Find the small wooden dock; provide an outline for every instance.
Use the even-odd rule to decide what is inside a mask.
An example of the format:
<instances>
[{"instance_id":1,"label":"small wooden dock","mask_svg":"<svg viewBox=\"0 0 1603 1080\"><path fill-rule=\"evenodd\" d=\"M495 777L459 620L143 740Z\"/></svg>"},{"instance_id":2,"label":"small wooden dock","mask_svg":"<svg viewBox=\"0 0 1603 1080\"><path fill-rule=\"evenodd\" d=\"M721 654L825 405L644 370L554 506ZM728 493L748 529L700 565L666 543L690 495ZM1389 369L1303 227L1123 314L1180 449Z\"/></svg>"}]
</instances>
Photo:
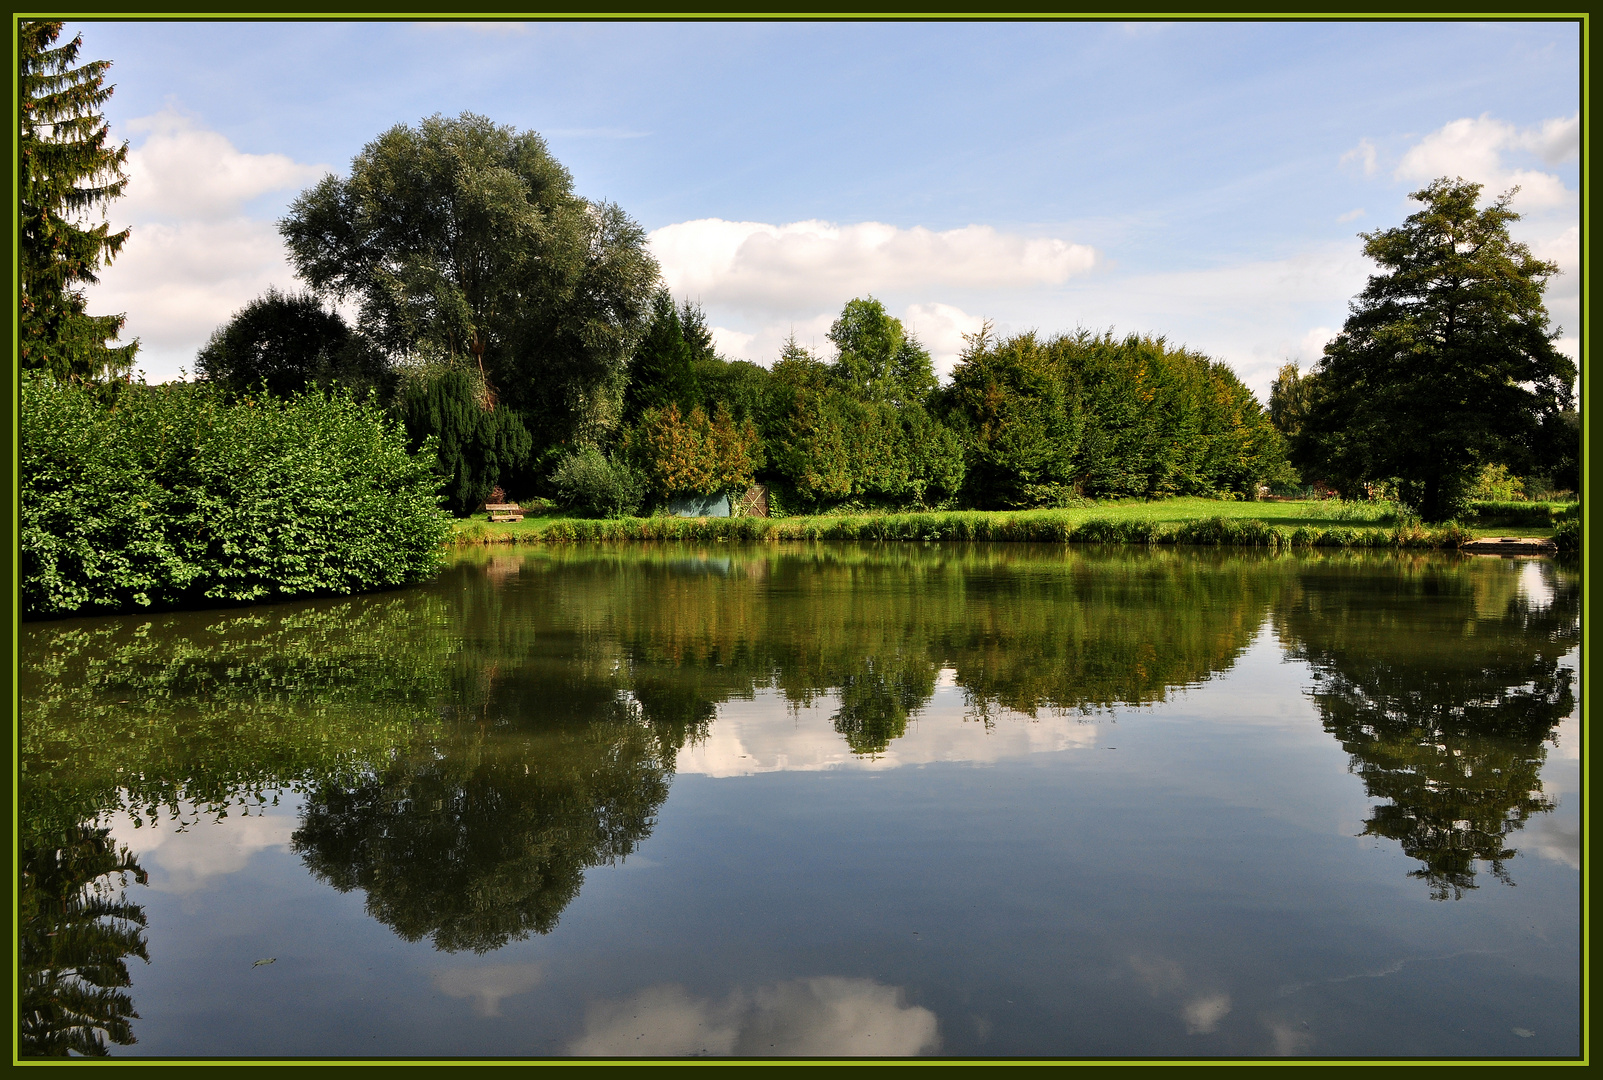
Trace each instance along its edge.
<instances>
[{"instance_id":1,"label":"small wooden dock","mask_svg":"<svg viewBox=\"0 0 1603 1080\"><path fill-rule=\"evenodd\" d=\"M1484 537L1465 543L1460 549L1466 553L1508 556L1540 556L1556 554L1557 548L1553 541L1547 538L1527 537Z\"/></svg>"}]
</instances>

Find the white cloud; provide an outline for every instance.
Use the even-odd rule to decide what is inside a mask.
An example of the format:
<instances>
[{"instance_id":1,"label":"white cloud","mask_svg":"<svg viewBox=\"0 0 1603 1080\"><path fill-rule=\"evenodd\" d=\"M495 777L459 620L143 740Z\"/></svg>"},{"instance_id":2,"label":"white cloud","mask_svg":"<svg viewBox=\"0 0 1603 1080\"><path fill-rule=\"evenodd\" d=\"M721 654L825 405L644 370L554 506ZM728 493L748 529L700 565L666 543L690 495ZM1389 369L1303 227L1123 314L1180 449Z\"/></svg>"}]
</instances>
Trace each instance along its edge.
<instances>
[{"instance_id":1,"label":"white cloud","mask_svg":"<svg viewBox=\"0 0 1603 1080\"><path fill-rule=\"evenodd\" d=\"M326 166L301 164L281 153L255 154L240 151L226 137L171 109L129 122L130 131L147 137L129 153L127 195L112 205L112 214L134 224L120 256L102 271L100 284L87 290L91 312L127 314L122 340L138 337L142 346L134 364L154 383L178 377L181 370L193 370L195 354L215 328L272 284L289 290L296 284L274 221L248 215L246 205L263 196L305 187L330 171Z\"/></svg>"},{"instance_id":2,"label":"white cloud","mask_svg":"<svg viewBox=\"0 0 1603 1080\"><path fill-rule=\"evenodd\" d=\"M1369 138L1362 139L1356 146L1341 155L1339 162L1342 166L1353 165L1360 169L1364 176L1371 176L1376 172L1378 155L1376 146Z\"/></svg>"},{"instance_id":3,"label":"white cloud","mask_svg":"<svg viewBox=\"0 0 1603 1080\"><path fill-rule=\"evenodd\" d=\"M912 1056L933 1052L939 1045L936 1016L927 1008L906 1005L902 990L863 979L821 977L776 983L749 993L735 992L721 1002L700 998L676 985L653 986L621 1001L596 1003L588 1010L585 1031L568 1049L575 1056L627 1057L740 1056L785 1057Z\"/></svg>"},{"instance_id":4,"label":"white cloud","mask_svg":"<svg viewBox=\"0 0 1603 1080\"><path fill-rule=\"evenodd\" d=\"M937 762L989 763L1051 752L1092 750L1100 744L1103 727L1080 716L1056 714L1044 709L1037 718L993 707L989 725L979 721L952 669L941 670L935 694L908 724L906 732L878 755L856 755L829 721L841 705L837 694L820 695L807 706L786 705L776 691L759 691L752 701L730 701L719 707L717 720L706 737L679 753L677 773L721 777L747 776L762 773L845 769L877 771ZM789 717L783 725L772 722L777 714Z\"/></svg>"},{"instance_id":5,"label":"white cloud","mask_svg":"<svg viewBox=\"0 0 1603 1080\"><path fill-rule=\"evenodd\" d=\"M841 225L817 220L778 225L712 218L669 225L650 232L650 245L662 266L665 282L676 295L759 315L810 314L822 307L836 307L856 296L932 288L997 289L1060 283L1092 269L1097 258L1093 248L1053 238L1031 238L975 224L938 233L918 226L907 230L876 222Z\"/></svg>"},{"instance_id":6,"label":"white cloud","mask_svg":"<svg viewBox=\"0 0 1603 1080\"><path fill-rule=\"evenodd\" d=\"M503 999L529 992L543 980L543 973L537 963L505 963L453 968L434 972L433 979L436 988L449 997L472 1000L476 1012L485 1017L501 1016L500 1005Z\"/></svg>"},{"instance_id":7,"label":"white cloud","mask_svg":"<svg viewBox=\"0 0 1603 1080\"><path fill-rule=\"evenodd\" d=\"M1567 119L1557 118L1545 120L1539 128L1527 128L1517 136L1516 144L1536 154L1550 165L1556 165L1578 155L1580 143L1579 113Z\"/></svg>"},{"instance_id":8,"label":"white cloud","mask_svg":"<svg viewBox=\"0 0 1603 1080\"><path fill-rule=\"evenodd\" d=\"M239 215L245 203L267 193L306 187L331 171L327 166L300 164L282 153L253 154L240 151L222 134L201 128L195 121L171 109L129 122L128 129L135 134L148 133L141 145L130 150L127 171L129 179L124 197L115 204L117 211L136 222L151 220L215 220Z\"/></svg>"},{"instance_id":9,"label":"white cloud","mask_svg":"<svg viewBox=\"0 0 1603 1080\"><path fill-rule=\"evenodd\" d=\"M938 377L944 382L949 380L952 371L966 346L964 335L976 334L983 326L983 317L969 314L957 307L942 303L912 304L902 316L903 325L915 335L931 354Z\"/></svg>"},{"instance_id":10,"label":"white cloud","mask_svg":"<svg viewBox=\"0 0 1603 1080\"><path fill-rule=\"evenodd\" d=\"M1365 210L1361 207L1339 215L1336 219L1338 223L1343 223L1353 221L1365 216Z\"/></svg>"},{"instance_id":11,"label":"white cloud","mask_svg":"<svg viewBox=\"0 0 1603 1080\"><path fill-rule=\"evenodd\" d=\"M1494 196L1517 185L1520 189L1513 205L1520 210L1538 210L1566 205L1576 197L1558 176L1538 170L1511 166L1503 159L1511 152L1533 153L1549 164L1558 164L1578 149L1578 117L1544 121L1541 125L1523 129L1484 113L1480 118L1460 118L1427 135L1406 152L1393 173L1399 180L1428 181L1443 176L1457 176L1484 184L1487 194Z\"/></svg>"}]
</instances>

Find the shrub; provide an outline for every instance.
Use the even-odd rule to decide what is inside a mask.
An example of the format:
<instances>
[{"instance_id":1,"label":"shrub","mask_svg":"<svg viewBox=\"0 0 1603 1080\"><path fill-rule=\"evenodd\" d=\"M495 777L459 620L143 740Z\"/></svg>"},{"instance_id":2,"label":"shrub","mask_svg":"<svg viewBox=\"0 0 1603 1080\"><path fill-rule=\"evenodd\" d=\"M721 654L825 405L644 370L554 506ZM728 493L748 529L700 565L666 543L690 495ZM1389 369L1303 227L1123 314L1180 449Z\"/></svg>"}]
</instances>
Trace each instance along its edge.
<instances>
[{"instance_id":1,"label":"shrub","mask_svg":"<svg viewBox=\"0 0 1603 1080\"><path fill-rule=\"evenodd\" d=\"M1580 551L1582 536L1581 522L1578 517L1570 517L1561 522L1554 531L1553 540L1559 551L1564 552Z\"/></svg>"},{"instance_id":2,"label":"shrub","mask_svg":"<svg viewBox=\"0 0 1603 1080\"><path fill-rule=\"evenodd\" d=\"M20 589L25 617L354 593L418 581L435 573L451 526L440 506L431 443L417 457L407 452L405 433L370 403L359 403L347 392L310 391L289 400L267 397L228 402L220 389L203 384L98 388L31 375L22 380L19 416Z\"/></svg>"},{"instance_id":3,"label":"shrub","mask_svg":"<svg viewBox=\"0 0 1603 1080\"><path fill-rule=\"evenodd\" d=\"M613 517L630 516L638 512L646 493L646 477L620 458L606 456L594 448L587 448L563 458L550 476L550 483L564 504L594 516Z\"/></svg>"}]
</instances>

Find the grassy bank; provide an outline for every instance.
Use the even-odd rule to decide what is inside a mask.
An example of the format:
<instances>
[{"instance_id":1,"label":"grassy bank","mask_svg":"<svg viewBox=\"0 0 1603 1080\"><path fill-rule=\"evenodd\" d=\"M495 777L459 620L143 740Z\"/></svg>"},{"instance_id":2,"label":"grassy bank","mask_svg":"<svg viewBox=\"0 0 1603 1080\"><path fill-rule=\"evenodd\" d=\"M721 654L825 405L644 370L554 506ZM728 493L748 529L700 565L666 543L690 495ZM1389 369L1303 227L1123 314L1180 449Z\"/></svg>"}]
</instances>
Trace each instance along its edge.
<instances>
[{"instance_id":1,"label":"grassy bank","mask_svg":"<svg viewBox=\"0 0 1603 1080\"><path fill-rule=\"evenodd\" d=\"M1217 545L1266 547L1409 548L1453 549L1480 535L1554 536L1554 528L1535 525L1488 527L1398 525L1390 505L1328 501L1234 502L1188 498L1148 502L1123 500L1070 509L1005 512L960 511L913 513L870 513L773 519L652 517L608 520L534 516L512 523L488 523L481 518L457 523L456 544L572 542L577 541L987 541Z\"/></svg>"}]
</instances>

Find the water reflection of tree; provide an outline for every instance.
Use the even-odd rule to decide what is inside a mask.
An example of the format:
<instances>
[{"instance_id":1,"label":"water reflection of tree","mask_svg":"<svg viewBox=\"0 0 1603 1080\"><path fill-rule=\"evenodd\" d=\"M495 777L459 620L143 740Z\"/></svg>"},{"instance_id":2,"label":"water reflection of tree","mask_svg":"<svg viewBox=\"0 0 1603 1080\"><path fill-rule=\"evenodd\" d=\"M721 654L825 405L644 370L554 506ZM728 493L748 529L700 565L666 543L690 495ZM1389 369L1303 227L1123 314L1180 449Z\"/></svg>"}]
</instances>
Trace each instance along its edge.
<instances>
[{"instance_id":1,"label":"water reflection of tree","mask_svg":"<svg viewBox=\"0 0 1603 1080\"><path fill-rule=\"evenodd\" d=\"M977 713L1002 708L1034 716L1039 708L1078 710L1163 701L1174 686L1193 684L1229 667L1257 631L1284 581L1293 575L1268 559L1224 553L1135 552L978 545L970 547L864 549L819 548L764 552L718 551L719 575L692 572L696 560L683 551L625 555L588 549L538 552L524 563L523 588L593 631L598 648L618 649L636 684L692 684L710 705L771 687L799 706L834 693L841 700L832 722L856 753L882 753L931 698L939 672L949 667Z\"/></svg>"},{"instance_id":2,"label":"water reflection of tree","mask_svg":"<svg viewBox=\"0 0 1603 1080\"><path fill-rule=\"evenodd\" d=\"M1578 640L1579 585L1561 570L1543 567L1551 599L1538 604L1520 590L1516 566L1500 561L1393 560L1311 561L1301 576L1301 593L1277 613L1277 625L1292 654L1308 661L1316 674L1311 695L1326 729L1340 741L1370 796L1377 800L1364 834L1392 839L1423 866L1411 874L1427 882L1435 899L1457 898L1475 886L1476 862L1488 863L1495 878L1512 884L1506 864L1516 853L1509 839L1533 815L1554 806L1543 792L1539 773L1556 726L1574 710L1573 673L1560 662Z\"/></svg>"},{"instance_id":3,"label":"water reflection of tree","mask_svg":"<svg viewBox=\"0 0 1603 1080\"><path fill-rule=\"evenodd\" d=\"M541 719L511 725L493 714L484 723L454 722L447 733L419 744L360 782L316 785L310 793L293 845L313 871L342 891L363 890L368 912L408 940L430 939L441 950L486 952L533 933L548 933L580 890L586 869L625 858L649 834L668 791L671 769L664 763L657 734L628 703L614 699L593 701L581 723L554 722L548 710ZM552 707L550 686L537 699L546 711ZM502 690L516 697L516 684Z\"/></svg>"},{"instance_id":4,"label":"water reflection of tree","mask_svg":"<svg viewBox=\"0 0 1603 1080\"><path fill-rule=\"evenodd\" d=\"M128 1046L136 1041L130 1021L138 1018L126 989L131 983L126 961L130 955L148 961L143 908L128 901L124 889L130 876L143 884L147 877L127 848L118 849L106 828L78 824L48 837L26 830L19 843L20 883L18 898L18 998L19 1052L22 1057L108 1056L108 1043Z\"/></svg>"}]
</instances>

